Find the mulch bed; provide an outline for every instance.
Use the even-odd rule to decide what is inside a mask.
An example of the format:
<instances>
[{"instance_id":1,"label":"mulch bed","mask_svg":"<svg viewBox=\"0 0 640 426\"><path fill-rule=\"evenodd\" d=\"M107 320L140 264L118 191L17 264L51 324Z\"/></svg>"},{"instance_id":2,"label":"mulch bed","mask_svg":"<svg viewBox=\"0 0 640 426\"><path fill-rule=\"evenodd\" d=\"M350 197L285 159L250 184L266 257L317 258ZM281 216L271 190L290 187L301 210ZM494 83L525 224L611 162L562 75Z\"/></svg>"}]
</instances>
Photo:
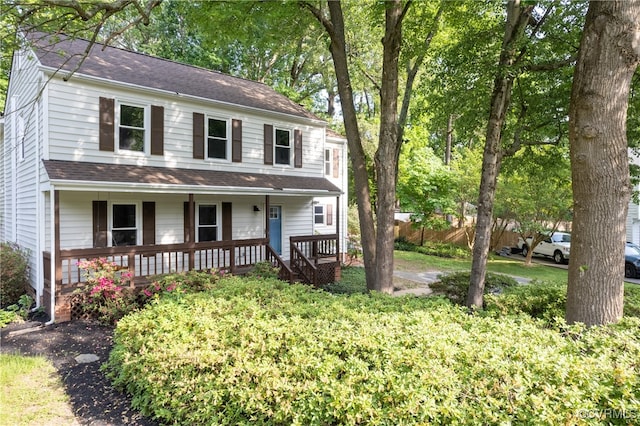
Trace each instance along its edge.
<instances>
[{"instance_id":1,"label":"mulch bed","mask_svg":"<svg viewBox=\"0 0 640 426\"><path fill-rule=\"evenodd\" d=\"M42 322L29 321L21 324L11 324L0 330L1 339L0 349L1 353L16 353L24 355L40 355L50 360L59 372L77 420L80 424L96 426L117 426L121 425L148 426L159 424L144 417L131 408L131 401L128 396L114 389L104 374L100 371L100 367L107 359L113 344L113 328L85 321L75 321L44 326ZM74 358L82 354L96 354L99 358L98 362L78 363Z\"/></svg>"}]
</instances>

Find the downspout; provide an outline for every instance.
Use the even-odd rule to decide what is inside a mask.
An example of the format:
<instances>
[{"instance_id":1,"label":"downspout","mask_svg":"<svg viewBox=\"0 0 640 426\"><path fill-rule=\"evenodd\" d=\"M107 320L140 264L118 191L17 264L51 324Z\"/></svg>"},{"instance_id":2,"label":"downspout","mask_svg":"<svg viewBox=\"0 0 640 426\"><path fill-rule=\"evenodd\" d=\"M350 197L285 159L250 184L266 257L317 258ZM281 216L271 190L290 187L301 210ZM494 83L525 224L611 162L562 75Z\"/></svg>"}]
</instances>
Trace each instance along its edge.
<instances>
[{"instance_id":1,"label":"downspout","mask_svg":"<svg viewBox=\"0 0 640 426\"><path fill-rule=\"evenodd\" d=\"M41 303L41 298L43 297L44 283L44 276L43 271L44 265L42 253L42 245L44 229L44 221L43 212L41 211L43 195L40 190L39 162L41 154L40 136L41 102L37 101L35 106L36 110L35 146L34 167L36 187L35 191L36 197L36 212L38 224L38 231L36 237L36 262L37 266L36 289L36 306L33 311L40 309Z\"/></svg>"},{"instance_id":2,"label":"downspout","mask_svg":"<svg viewBox=\"0 0 640 426\"><path fill-rule=\"evenodd\" d=\"M55 187L52 183L50 190L50 216L51 230L53 234L51 239L50 256L51 254L50 269L51 267L50 276L50 285L51 289L50 300L50 308L51 316L50 321L46 322L45 325L50 325L55 323L55 304L56 282L57 277L56 274L56 268L57 258L56 247L60 242L55 240L57 236L54 229L56 225L56 212L57 204Z\"/></svg>"}]
</instances>

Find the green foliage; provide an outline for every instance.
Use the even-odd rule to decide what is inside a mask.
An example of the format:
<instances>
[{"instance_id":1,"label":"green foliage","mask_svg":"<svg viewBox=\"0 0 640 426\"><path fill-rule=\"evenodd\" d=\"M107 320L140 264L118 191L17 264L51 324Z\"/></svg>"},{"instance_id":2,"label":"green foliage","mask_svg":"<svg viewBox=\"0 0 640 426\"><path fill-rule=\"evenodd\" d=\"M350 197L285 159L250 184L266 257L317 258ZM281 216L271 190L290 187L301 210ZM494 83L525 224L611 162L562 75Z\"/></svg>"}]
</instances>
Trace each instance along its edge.
<instances>
[{"instance_id":1,"label":"green foliage","mask_svg":"<svg viewBox=\"0 0 640 426\"><path fill-rule=\"evenodd\" d=\"M630 415L638 412L640 397L640 321L629 317L617 326L586 329L579 326L564 326L561 334L523 316L496 318L471 315L439 298L394 298L379 294L338 296L299 285L288 285L281 282L232 277L221 280L211 292L186 295L178 300L165 299L119 321L115 334L115 346L104 369L116 387L132 395L133 407L165 424L274 424L311 425L334 424L591 424L587 414L622 410ZM600 420L624 425L624 419L609 418Z\"/></svg>"},{"instance_id":2,"label":"green foliage","mask_svg":"<svg viewBox=\"0 0 640 426\"><path fill-rule=\"evenodd\" d=\"M115 262L111 262L104 258L97 258L78 262L78 268L82 270L86 282L85 286L75 291L74 294L81 304L84 311L94 317L103 324L114 324L124 316L138 308L139 304L136 294L132 287L127 287L132 276L129 271L121 269Z\"/></svg>"},{"instance_id":3,"label":"green foliage","mask_svg":"<svg viewBox=\"0 0 640 426\"><path fill-rule=\"evenodd\" d=\"M540 319L549 324L554 324L558 318L564 318L566 303L566 283L548 282L534 282L527 285L511 287L505 290L503 294L495 295L486 295L485 302L487 311L497 313L501 315L515 315L524 313L534 318Z\"/></svg>"},{"instance_id":4,"label":"green foliage","mask_svg":"<svg viewBox=\"0 0 640 426\"><path fill-rule=\"evenodd\" d=\"M257 262L252 269L247 273L247 276L252 277L266 279L278 279L279 273L279 268L273 266L269 261Z\"/></svg>"},{"instance_id":5,"label":"green foliage","mask_svg":"<svg viewBox=\"0 0 640 426\"><path fill-rule=\"evenodd\" d=\"M158 276L153 279L151 284L142 290L142 296L149 298L170 294L174 294L191 293L208 291L214 288L218 280L225 275L223 271L213 269L209 271L199 271L193 270L181 273Z\"/></svg>"},{"instance_id":6,"label":"green foliage","mask_svg":"<svg viewBox=\"0 0 640 426\"><path fill-rule=\"evenodd\" d=\"M341 271L341 279L336 282L327 284L322 288L327 292L335 294L363 294L368 292L366 284L366 279L363 267L343 267Z\"/></svg>"},{"instance_id":7,"label":"green foliage","mask_svg":"<svg viewBox=\"0 0 640 426\"><path fill-rule=\"evenodd\" d=\"M28 262L28 252L15 244L3 241L0 245L0 307L3 308L18 303L20 297L24 294L28 284L28 275L29 271Z\"/></svg>"},{"instance_id":8,"label":"green foliage","mask_svg":"<svg viewBox=\"0 0 640 426\"><path fill-rule=\"evenodd\" d=\"M427 241L424 245L420 246L412 243L403 238L400 238L395 240L395 250L412 251L431 256L443 257L443 258L466 259L471 256L470 250L466 248L458 246L454 244L431 241Z\"/></svg>"},{"instance_id":9,"label":"green foliage","mask_svg":"<svg viewBox=\"0 0 640 426\"><path fill-rule=\"evenodd\" d=\"M451 173L435 155L429 147L411 147L411 145L405 145L404 160L400 162L397 190L397 194L402 211L410 212L413 223L417 226L427 229L446 229L449 225L445 218L446 215L455 213L455 204L452 191L453 183L453 177Z\"/></svg>"},{"instance_id":10,"label":"green foliage","mask_svg":"<svg viewBox=\"0 0 640 426\"><path fill-rule=\"evenodd\" d=\"M485 298L486 310L491 313L502 315L516 315L525 314L533 318L540 319L547 325L552 326L557 323L558 319L564 318L566 306L567 286L565 282L534 281L527 285L506 287L502 294L488 295ZM640 317L640 287L629 283L625 286L624 297L624 317Z\"/></svg>"},{"instance_id":11,"label":"green foliage","mask_svg":"<svg viewBox=\"0 0 640 426\"><path fill-rule=\"evenodd\" d=\"M465 304L468 292L470 280L470 272L458 272L450 274L437 276L440 280L429 284L429 288L433 291L435 295L443 295L454 304L461 305ZM500 274L487 273L485 279L485 294L500 293L507 288L519 285L516 280L508 276Z\"/></svg>"}]
</instances>

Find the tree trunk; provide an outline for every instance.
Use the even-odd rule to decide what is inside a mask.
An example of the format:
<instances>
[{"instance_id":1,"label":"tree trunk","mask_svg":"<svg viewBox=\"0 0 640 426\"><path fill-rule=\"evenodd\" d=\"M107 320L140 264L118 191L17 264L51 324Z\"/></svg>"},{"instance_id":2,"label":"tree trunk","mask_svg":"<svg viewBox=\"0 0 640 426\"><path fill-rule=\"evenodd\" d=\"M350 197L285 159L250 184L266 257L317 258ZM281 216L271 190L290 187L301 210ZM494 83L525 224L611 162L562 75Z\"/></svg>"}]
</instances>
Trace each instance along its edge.
<instances>
[{"instance_id":1,"label":"tree trunk","mask_svg":"<svg viewBox=\"0 0 640 426\"><path fill-rule=\"evenodd\" d=\"M571 148L572 184L574 199L573 233L569 271L566 316L567 323L581 322L589 326L617 322L623 315L623 291L625 228L630 190L626 129L627 112L630 83L639 61L640 17L640 1L620 0L616 1L590 1L577 63L574 73L570 110L569 135Z\"/></svg>"},{"instance_id":2,"label":"tree trunk","mask_svg":"<svg viewBox=\"0 0 640 426\"><path fill-rule=\"evenodd\" d=\"M477 211L477 221L469 289L466 302L466 306L479 308L483 307L484 282L486 274L486 267L491 241L492 216L497 182L502 156L501 140L502 136L502 130L510 101L514 77L509 68L516 61L516 43L522 35L529 19L533 6L520 7L520 0L509 0L507 4L507 19L497 75L494 81L494 87L491 99L489 120L487 127L479 196Z\"/></svg>"},{"instance_id":3,"label":"tree trunk","mask_svg":"<svg viewBox=\"0 0 640 426\"><path fill-rule=\"evenodd\" d=\"M361 240L366 281L369 289L376 286L377 278L376 267L376 238L369 186L366 158L361 141L347 60L343 15L340 2L328 2L331 22L323 21L321 16L316 15L326 28L331 38L330 49L334 64L346 133L354 177L354 183L360 223Z\"/></svg>"},{"instance_id":4,"label":"tree trunk","mask_svg":"<svg viewBox=\"0 0 640 426\"><path fill-rule=\"evenodd\" d=\"M401 144L398 137L398 65L402 36L401 30L402 10L402 1L395 0L386 4L385 20L386 26L383 41L383 67L380 98L381 107L379 143L375 158L377 183L377 229L376 264L377 284L374 289L386 293L393 293L394 239L394 227L398 162Z\"/></svg>"}]
</instances>

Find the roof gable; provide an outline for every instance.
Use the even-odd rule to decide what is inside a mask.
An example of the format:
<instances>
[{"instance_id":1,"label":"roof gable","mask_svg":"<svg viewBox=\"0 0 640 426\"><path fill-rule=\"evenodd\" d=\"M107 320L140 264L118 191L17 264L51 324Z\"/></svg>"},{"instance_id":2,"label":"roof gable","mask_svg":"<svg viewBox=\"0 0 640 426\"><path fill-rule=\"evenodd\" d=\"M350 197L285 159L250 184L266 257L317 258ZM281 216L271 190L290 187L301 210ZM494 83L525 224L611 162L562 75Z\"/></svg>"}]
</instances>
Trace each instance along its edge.
<instances>
[{"instance_id":1,"label":"roof gable","mask_svg":"<svg viewBox=\"0 0 640 426\"><path fill-rule=\"evenodd\" d=\"M76 73L83 75L155 89L198 97L218 102L270 111L318 121L323 121L288 98L264 84L197 67L95 43L91 48L90 52ZM64 36L53 36L40 33L33 33L27 36L37 57L41 64L52 69L70 72L75 68L89 46L89 41L82 39L74 39Z\"/></svg>"}]
</instances>

